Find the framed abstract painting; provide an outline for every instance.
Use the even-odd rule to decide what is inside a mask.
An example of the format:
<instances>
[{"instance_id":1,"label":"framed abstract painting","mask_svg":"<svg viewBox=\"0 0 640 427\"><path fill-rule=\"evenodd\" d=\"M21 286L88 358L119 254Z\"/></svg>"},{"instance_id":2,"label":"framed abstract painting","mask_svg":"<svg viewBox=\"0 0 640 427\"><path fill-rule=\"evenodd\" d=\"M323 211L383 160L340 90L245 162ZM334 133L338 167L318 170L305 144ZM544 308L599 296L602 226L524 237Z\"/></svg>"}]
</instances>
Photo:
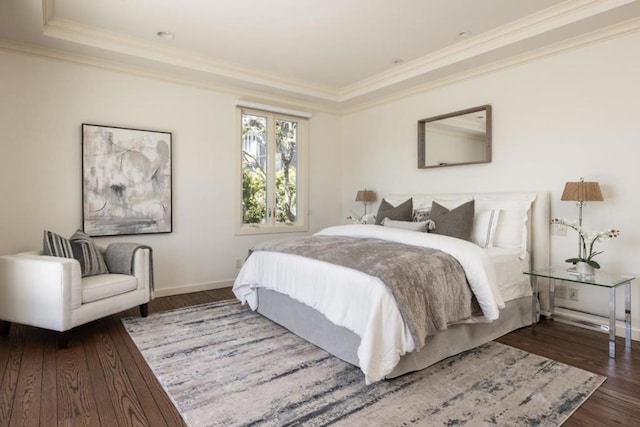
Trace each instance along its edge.
<instances>
[{"instance_id":1,"label":"framed abstract painting","mask_svg":"<svg viewBox=\"0 0 640 427\"><path fill-rule=\"evenodd\" d=\"M82 166L83 204L83 231L92 236L126 235L158 233L171 233L172 226L172 133L166 132L134 129L88 124L82 124Z\"/></svg>"}]
</instances>

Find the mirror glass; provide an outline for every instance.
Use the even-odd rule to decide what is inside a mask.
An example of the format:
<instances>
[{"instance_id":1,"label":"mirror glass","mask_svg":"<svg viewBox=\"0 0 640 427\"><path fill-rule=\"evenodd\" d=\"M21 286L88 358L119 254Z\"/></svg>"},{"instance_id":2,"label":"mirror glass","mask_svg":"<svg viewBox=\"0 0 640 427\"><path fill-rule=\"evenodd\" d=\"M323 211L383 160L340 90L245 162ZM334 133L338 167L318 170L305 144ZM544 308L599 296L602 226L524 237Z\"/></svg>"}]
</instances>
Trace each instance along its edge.
<instances>
[{"instance_id":1,"label":"mirror glass","mask_svg":"<svg viewBox=\"0 0 640 427\"><path fill-rule=\"evenodd\" d=\"M425 119L418 120L418 168L431 168L470 164L487 163L491 161L491 105L486 105Z\"/></svg>"}]
</instances>

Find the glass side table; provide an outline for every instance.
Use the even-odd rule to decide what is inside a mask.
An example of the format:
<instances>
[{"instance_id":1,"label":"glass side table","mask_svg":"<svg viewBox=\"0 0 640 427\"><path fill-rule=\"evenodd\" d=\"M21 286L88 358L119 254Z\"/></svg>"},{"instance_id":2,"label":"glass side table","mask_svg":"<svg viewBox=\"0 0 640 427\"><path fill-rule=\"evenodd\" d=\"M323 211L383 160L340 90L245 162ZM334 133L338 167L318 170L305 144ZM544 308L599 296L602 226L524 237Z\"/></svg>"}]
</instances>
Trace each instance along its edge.
<instances>
[{"instance_id":1,"label":"glass side table","mask_svg":"<svg viewBox=\"0 0 640 427\"><path fill-rule=\"evenodd\" d=\"M555 288L557 280L576 283L583 285L594 286L609 289L609 325L602 325L604 329L609 331L609 358L615 358L616 318L616 289L623 285L625 289L625 347L631 349L631 281L635 279L635 276L619 275L597 270L594 275L577 275L567 271L567 267L554 267L550 268L523 272L532 278L532 288L534 297L532 303L533 329L535 334L535 326L537 322L538 314L537 303L539 291L538 289L537 278L549 278L549 308L550 318L554 317L555 297Z\"/></svg>"}]
</instances>

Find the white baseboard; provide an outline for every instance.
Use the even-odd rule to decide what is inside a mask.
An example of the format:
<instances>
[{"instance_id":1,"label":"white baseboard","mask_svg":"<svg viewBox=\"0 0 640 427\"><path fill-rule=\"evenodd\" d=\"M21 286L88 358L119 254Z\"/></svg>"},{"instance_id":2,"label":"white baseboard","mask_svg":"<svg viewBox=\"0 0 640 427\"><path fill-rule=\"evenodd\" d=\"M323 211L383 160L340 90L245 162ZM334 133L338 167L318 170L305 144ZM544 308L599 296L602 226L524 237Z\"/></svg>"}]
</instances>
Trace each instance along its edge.
<instances>
[{"instance_id":1,"label":"white baseboard","mask_svg":"<svg viewBox=\"0 0 640 427\"><path fill-rule=\"evenodd\" d=\"M608 334L608 330L594 326L590 326L579 322L584 322L592 324L600 324L608 326L608 318L598 315L594 315L565 308L556 307L555 314L560 315L554 319L559 322L565 323ZM616 319L616 336L625 338L625 325L624 320ZM631 338L635 341L640 341L640 330L635 327L632 322L631 329Z\"/></svg>"},{"instance_id":2,"label":"white baseboard","mask_svg":"<svg viewBox=\"0 0 640 427\"><path fill-rule=\"evenodd\" d=\"M234 280L228 280L213 282L202 283L169 288L162 288L154 290L154 298L190 293L224 288L233 286Z\"/></svg>"}]
</instances>

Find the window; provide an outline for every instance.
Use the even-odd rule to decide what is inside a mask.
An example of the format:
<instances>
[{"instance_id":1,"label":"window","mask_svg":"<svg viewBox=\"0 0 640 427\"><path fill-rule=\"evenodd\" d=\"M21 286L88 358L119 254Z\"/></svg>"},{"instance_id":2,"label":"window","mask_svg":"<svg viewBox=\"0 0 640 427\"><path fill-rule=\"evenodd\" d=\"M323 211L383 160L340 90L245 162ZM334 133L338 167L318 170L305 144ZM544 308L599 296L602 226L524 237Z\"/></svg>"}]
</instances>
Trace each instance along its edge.
<instances>
[{"instance_id":1,"label":"window","mask_svg":"<svg viewBox=\"0 0 640 427\"><path fill-rule=\"evenodd\" d=\"M307 231L306 159L307 119L260 110L239 108L241 153L240 169L241 183L240 188L240 213L238 214L236 231L241 234Z\"/></svg>"}]
</instances>

